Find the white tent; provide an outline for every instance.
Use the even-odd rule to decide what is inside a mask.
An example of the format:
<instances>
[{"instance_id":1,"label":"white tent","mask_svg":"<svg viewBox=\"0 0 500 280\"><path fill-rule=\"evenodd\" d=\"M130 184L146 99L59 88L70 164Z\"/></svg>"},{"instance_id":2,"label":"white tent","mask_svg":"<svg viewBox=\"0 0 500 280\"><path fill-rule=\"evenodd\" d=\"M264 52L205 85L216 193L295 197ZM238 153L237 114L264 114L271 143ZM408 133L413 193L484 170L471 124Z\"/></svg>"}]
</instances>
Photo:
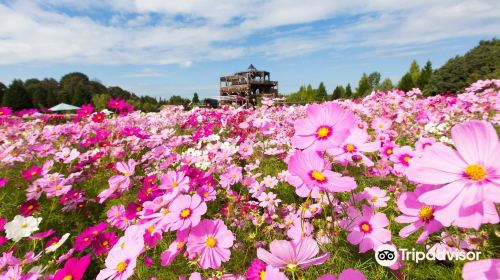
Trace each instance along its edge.
<instances>
[{"instance_id":1,"label":"white tent","mask_svg":"<svg viewBox=\"0 0 500 280\"><path fill-rule=\"evenodd\" d=\"M76 110L81 108L79 107L78 107L64 103L61 103L49 109L51 111L63 111Z\"/></svg>"},{"instance_id":2,"label":"white tent","mask_svg":"<svg viewBox=\"0 0 500 280\"><path fill-rule=\"evenodd\" d=\"M113 112L107 109L103 109L102 111L101 109L101 112L107 115L114 113Z\"/></svg>"}]
</instances>

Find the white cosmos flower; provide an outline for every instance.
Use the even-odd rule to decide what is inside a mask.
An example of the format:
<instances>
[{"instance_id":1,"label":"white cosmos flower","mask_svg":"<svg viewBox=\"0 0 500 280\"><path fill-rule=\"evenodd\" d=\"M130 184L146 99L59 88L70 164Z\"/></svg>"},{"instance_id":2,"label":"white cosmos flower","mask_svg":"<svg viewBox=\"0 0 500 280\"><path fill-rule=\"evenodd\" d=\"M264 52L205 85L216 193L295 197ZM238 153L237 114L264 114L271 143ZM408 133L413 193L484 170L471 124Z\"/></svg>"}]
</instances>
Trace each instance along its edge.
<instances>
[{"instance_id":1,"label":"white cosmos flower","mask_svg":"<svg viewBox=\"0 0 500 280\"><path fill-rule=\"evenodd\" d=\"M36 218L31 216L27 217L24 217L20 215L16 215L13 220L9 222L4 226L6 233L6 237L16 242L20 240L25 237L29 237L33 232L38 230L39 223L41 222L42 218Z\"/></svg>"},{"instance_id":2,"label":"white cosmos flower","mask_svg":"<svg viewBox=\"0 0 500 280\"><path fill-rule=\"evenodd\" d=\"M47 252L52 252L58 249L68 238L70 234L68 233L66 233L56 242L51 245L44 250Z\"/></svg>"}]
</instances>

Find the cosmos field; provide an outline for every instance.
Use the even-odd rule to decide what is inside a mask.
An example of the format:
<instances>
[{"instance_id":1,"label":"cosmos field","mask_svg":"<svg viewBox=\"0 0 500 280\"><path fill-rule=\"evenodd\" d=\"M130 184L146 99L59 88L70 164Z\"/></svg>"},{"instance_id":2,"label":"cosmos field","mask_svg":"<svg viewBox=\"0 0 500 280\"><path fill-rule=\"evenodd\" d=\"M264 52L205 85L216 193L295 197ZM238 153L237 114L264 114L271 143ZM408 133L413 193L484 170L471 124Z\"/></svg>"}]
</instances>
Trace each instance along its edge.
<instances>
[{"instance_id":1,"label":"cosmos field","mask_svg":"<svg viewBox=\"0 0 500 280\"><path fill-rule=\"evenodd\" d=\"M134 110L122 100L110 99L107 106L114 114L95 112L91 105L82 107L74 116L42 115L30 110L15 113L3 106L0 111L0 279L242 279L261 280L296 279L500 279L500 230L499 224L500 182L500 147L498 139L500 120L500 79L475 82L461 93L426 97L419 90L374 92L364 98L298 106L284 106L274 100L264 100L262 106L250 109L228 107L217 109L195 108L188 112L177 106L166 107L158 113L143 113ZM400 250L431 252L437 259L414 261L396 253L395 262L388 266L380 265L376 249L385 244ZM479 255L478 260L446 259L447 253L468 255Z\"/></svg>"}]
</instances>

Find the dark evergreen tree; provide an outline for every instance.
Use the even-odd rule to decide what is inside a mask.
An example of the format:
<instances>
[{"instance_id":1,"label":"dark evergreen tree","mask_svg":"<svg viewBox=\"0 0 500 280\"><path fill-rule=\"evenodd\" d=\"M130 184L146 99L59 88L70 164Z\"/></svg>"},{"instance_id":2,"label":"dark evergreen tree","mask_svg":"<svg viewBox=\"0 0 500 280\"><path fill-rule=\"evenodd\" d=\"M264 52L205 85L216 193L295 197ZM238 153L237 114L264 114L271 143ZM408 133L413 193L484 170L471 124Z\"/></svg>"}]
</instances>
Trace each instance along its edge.
<instances>
[{"instance_id":1,"label":"dark evergreen tree","mask_svg":"<svg viewBox=\"0 0 500 280\"><path fill-rule=\"evenodd\" d=\"M429 61L427 61L425 65L421 70L419 78L417 82L417 86L422 90L424 90L428 84L432 75L432 63Z\"/></svg>"},{"instance_id":2,"label":"dark evergreen tree","mask_svg":"<svg viewBox=\"0 0 500 280\"><path fill-rule=\"evenodd\" d=\"M199 104L200 102L197 92L195 92L192 99L192 103L195 104Z\"/></svg>"},{"instance_id":3,"label":"dark evergreen tree","mask_svg":"<svg viewBox=\"0 0 500 280\"><path fill-rule=\"evenodd\" d=\"M0 104L1 106L2 102L5 92L7 88L4 84L0 82Z\"/></svg>"},{"instance_id":4,"label":"dark evergreen tree","mask_svg":"<svg viewBox=\"0 0 500 280\"><path fill-rule=\"evenodd\" d=\"M368 77L371 86L371 90L378 89L380 84L381 74L379 72L375 71L375 72L370 73Z\"/></svg>"},{"instance_id":5,"label":"dark evergreen tree","mask_svg":"<svg viewBox=\"0 0 500 280\"><path fill-rule=\"evenodd\" d=\"M332 100L340 99L341 98L345 95L345 90L342 85L338 85L334 90L332 94Z\"/></svg>"},{"instance_id":6,"label":"dark evergreen tree","mask_svg":"<svg viewBox=\"0 0 500 280\"><path fill-rule=\"evenodd\" d=\"M364 72L358 84L358 86L356 90L355 98L359 98L369 94L370 93L372 88L371 87L370 81L368 77Z\"/></svg>"},{"instance_id":7,"label":"dark evergreen tree","mask_svg":"<svg viewBox=\"0 0 500 280\"><path fill-rule=\"evenodd\" d=\"M405 91L408 91L414 88L415 86L414 82L413 81L412 75L408 72L402 78L398 85L398 88Z\"/></svg>"},{"instance_id":8,"label":"dark evergreen tree","mask_svg":"<svg viewBox=\"0 0 500 280\"><path fill-rule=\"evenodd\" d=\"M394 87L392 82L391 79L387 78L383 80L378 89L378 90L385 91L392 90Z\"/></svg>"},{"instance_id":9,"label":"dark evergreen tree","mask_svg":"<svg viewBox=\"0 0 500 280\"><path fill-rule=\"evenodd\" d=\"M457 56L449 60L442 66L433 73L425 90L426 94L432 95L447 91L456 92L461 91L472 83L480 79L500 79L500 38L487 41L480 41L479 45L472 49L462 56Z\"/></svg>"},{"instance_id":10,"label":"dark evergreen tree","mask_svg":"<svg viewBox=\"0 0 500 280\"><path fill-rule=\"evenodd\" d=\"M322 81L319 85L317 90L316 91L316 101L326 101L328 99L328 95L327 91L323 82Z\"/></svg>"},{"instance_id":11,"label":"dark evergreen tree","mask_svg":"<svg viewBox=\"0 0 500 280\"><path fill-rule=\"evenodd\" d=\"M351 86L349 83L346 87L345 91L345 95L344 98L348 99L353 97L353 93L351 87Z\"/></svg>"},{"instance_id":12,"label":"dark evergreen tree","mask_svg":"<svg viewBox=\"0 0 500 280\"><path fill-rule=\"evenodd\" d=\"M28 92L24 86L23 82L20 80L14 80L9 86L4 95L3 101L2 105L8 107L12 108L14 110L28 109L33 107L31 97Z\"/></svg>"}]
</instances>

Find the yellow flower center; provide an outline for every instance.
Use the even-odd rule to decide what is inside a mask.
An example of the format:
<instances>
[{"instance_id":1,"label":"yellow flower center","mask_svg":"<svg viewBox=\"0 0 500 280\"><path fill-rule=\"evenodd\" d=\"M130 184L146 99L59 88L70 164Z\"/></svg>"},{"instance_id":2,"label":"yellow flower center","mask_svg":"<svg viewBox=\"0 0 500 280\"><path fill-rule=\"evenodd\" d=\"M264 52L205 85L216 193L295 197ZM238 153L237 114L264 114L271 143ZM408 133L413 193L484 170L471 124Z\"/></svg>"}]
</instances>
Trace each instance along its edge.
<instances>
[{"instance_id":1,"label":"yellow flower center","mask_svg":"<svg viewBox=\"0 0 500 280\"><path fill-rule=\"evenodd\" d=\"M387 149L386 152L387 155L391 155L393 152L393 150L391 149Z\"/></svg>"},{"instance_id":2,"label":"yellow flower center","mask_svg":"<svg viewBox=\"0 0 500 280\"><path fill-rule=\"evenodd\" d=\"M171 186L175 188L176 187L179 185L178 182L174 181L175 182L172 182Z\"/></svg>"},{"instance_id":3,"label":"yellow flower center","mask_svg":"<svg viewBox=\"0 0 500 280\"><path fill-rule=\"evenodd\" d=\"M166 216L170 211L168 209L164 209L161 211L164 216Z\"/></svg>"},{"instance_id":4,"label":"yellow flower center","mask_svg":"<svg viewBox=\"0 0 500 280\"><path fill-rule=\"evenodd\" d=\"M37 174L37 171L32 171L31 174L33 176Z\"/></svg>"},{"instance_id":5,"label":"yellow flower center","mask_svg":"<svg viewBox=\"0 0 500 280\"><path fill-rule=\"evenodd\" d=\"M361 231L362 231L366 233L371 231L371 228L369 224L365 222L366 223L362 223L360 227Z\"/></svg>"},{"instance_id":6,"label":"yellow flower center","mask_svg":"<svg viewBox=\"0 0 500 280\"><path fill-rule=\"evenodd\" d=\"M330 129L327 127L320 127L319 129L318 127L317 133L317 137L319 138L323 138L327 137L330 133Z\"/></svg>"},{"instance_id":7,"label":"yellow flower center","mask_svg":"<svg viewBox=\"0 0 500 280\"><path fill-rule=\"evenodd\" d=\"M205 241L207 247L212 248L216 246L217 242L212 236L208 236L206 239L206 243Z\"/></svg>"},{"instance_id":8,"label":"yellow flower center","mask_svg":"<svg viewBox=\"0 0 500 280\"><path fill-rule=\"evenodd\" d=\"M177 250L181 250L184 244L184 241L179 241L179 243L177 245Z\"/></svg>"},{"instance_id":9,"label":"yellow flower center","mask_svg":"<svg viewBox=\"0 0 500 280\"><path fill-rule=\"evenodd\" d=\"M431 207L426 205L422 207L421 208L419 211L419 217L424 220L427 221L428 221L433 218L433 211Z\"/></svg>"},{"instance_id":10,"label":"yellow flower center","mask_svg":"<svg viewBox=\"0 0 500 280\"><path fill-rule=\"evenodd\" d=\"M374 203L376 203L378 201L378 197L375 196L370 200Z\"/></svg>"},{"instance_id":11,"label":"yellow flower center","mask_svg":"<svg viewBox=\"0 0 500 280\"><path fill-rule=\"evenodd\" d=\"M409 156L404 156L403 159L404 162L408 163L410 161L411 157Z\"/></svg>"},{"instance_id":12,"label":"yellow flower center","mask_svg":"<svg viewBox=\"0 0 500 280\"><path fill-rule=\"evenodd\" d=\"M30 210L31 210L35 207L33 205L29 205L27 208Z\"/></svg>"},{"instance_id":13,"label":"yellow flower center","mask_svg":"<svg viewBox=\"0 0 500 280\"><path fill-rule=\"evenodd\" d=\"M350 144L347 144L346 146L346 150L347 152L351 152L355 150L355 149L354 145Z\"/></svg>"},{"instance_id":14,"label":"yellow flower center","mask_svg":"<svg viewBox=\"0 0 500 280\"><path fill-rule=\"evenodd\" d=\"M259 278L260 280L264 280L265 278L266 271L264 270L262 270L259 274Z\"/></svg>"},{"instance_id":15,"label":"yellow flower center","mask_svg":"<svg viewBox=\"0 0 500 280\"><path fill-rule=\"evenodd\" d=\"M152 225L150 226L149 226L147 230L148 230L149 233L152 233L154 230L154 226Z\"/></svg>"},{"instance_id":16,"label":"yellow flower center","mask_svg":"<svg viewBox=\"0 0 500 280\"><path fill-rule=\"evenodd\" d=\"M130 175L130 173L129 172L126 172L125 171L124 176L129 177Z\"/></svg>"},{"instance_id":17,"label":"yellow flower center","mask_svg":"<svg viewBox=\"0 0 500 280\"><path fill-rule=\"evenodd\" d=\"M465 170L465 174L471 179L477 181L485 179L487 175L487 173L484 167L480 165L475 164L473 165L469 165Z\"/></svg>"},{"instance_id":18,"label":"yellow flower center","mask_svg":"<svg viewBox=\"0 0 500 280\"><path fill-rule=\"evenodd\" d=\"M126 269L128 264L127 263L122 261L123 262L118 263L117 267L116 265L116 270L120 273L121 273Z\"/></svg>"},{"instance_id":19,"label":"yellow flower center","mask_svg":"<svg viewBox=\"0 0 500 280\"><path fill-rule=\"evenodd\" d=\"M191 214L192 213L191 209L187 208L187 209L182 210L180 214L181 218L186 219L184 218L188 218Z\"/></svg>"},{"instance_id":20,"label":"yellow flower center","mask_svg":"<svg viewBox=\"0 0 500 280\"><path fill-rule=\"evenodd\" d=\"M378 126L378 128L383 128L384 126L381 122Z\"/></svg>"},{"instance_id":21,"label":"yellow flower center","mask_svg":"<svg viewBox=\"0 0 500 280\"><path fill-rule=\"evenodd\" d=\"M293 263L289 263L288 265L287 263L287 268L292 271L293 271L297 268L297 264Z\"/></svg>"},{"instance_id":22,"label":"yellow flower center","mask_svg":"<svg viewBox=\"0 0 500 280\"><path fill-rule=\"evenodd\" d=\"M106 240L102 242L102 246L107 246L109 244L108 241L106 241Z\"/></svg>"},{"instance_id":23,"label":"yellow flower center","mask_svg":"<svg viewBox=\"0 0 500 280\"><path fill-rule=\"evenodd\" d=\"M29 226L25 223L24 222L21 226L21 228L25 229L26 228Z\"/></svg>"},{"instance_id":24,"label":"yellow flower center","mask_svg":"<svg viewBox=\"0 0 500 280\"><path fill-rule=\"evenodd\" d=\"M61 280L73 280L73 277L70 275L68 275L66 276Z\"/></svg>"},{"instance_id":25,"label":"yellow flower center","mask_svg":"<svg viewBox=\"0 0 500 280\"><path fill-rule=\"evenodd\" d=\"M326 178L323 173L322 173L319 171L314 171L311 173L311 177L317 181L319 182L323 182L327 179Z\"/></svg>"}]
</instances>

